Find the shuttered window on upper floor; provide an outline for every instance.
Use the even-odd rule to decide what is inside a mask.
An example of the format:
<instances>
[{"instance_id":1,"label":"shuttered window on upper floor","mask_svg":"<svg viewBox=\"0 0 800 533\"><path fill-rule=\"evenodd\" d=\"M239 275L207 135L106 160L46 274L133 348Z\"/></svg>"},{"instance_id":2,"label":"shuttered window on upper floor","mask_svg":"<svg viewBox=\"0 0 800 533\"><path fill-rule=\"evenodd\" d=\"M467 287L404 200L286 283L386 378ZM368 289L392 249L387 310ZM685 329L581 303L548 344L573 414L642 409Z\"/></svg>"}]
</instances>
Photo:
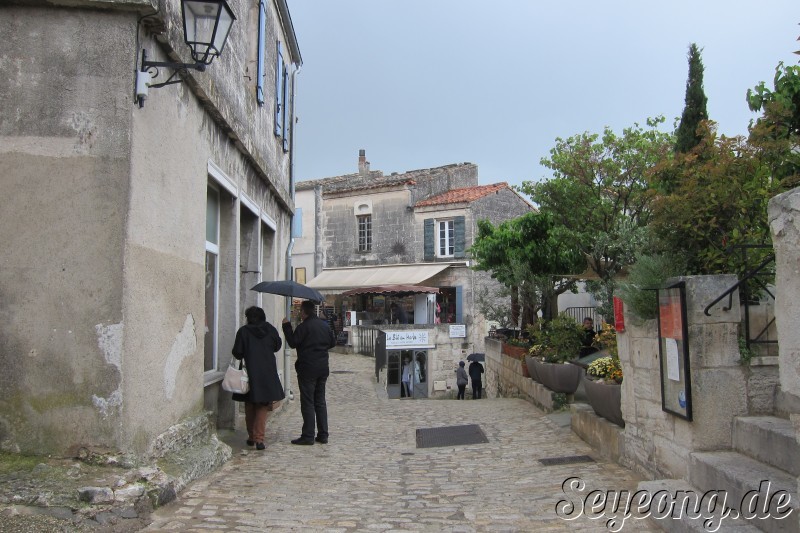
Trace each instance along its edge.
<instances>
[{"instance_id":1,"label":"shuttered window on upper floor","mask_svg":"<svg viewBox=\"0 0 800 533\"><path fill-rule=\"evenodd\" d=\"M259 20L258 43L257 66L257 83L256 92L257 102L259 106L263 106L265 102L265 78L266 74L265 70L266 58L266 0L259 0Z\"/></svg>"},{"instance_id":2,"label":"shuttered window on upper floor","mask_svg":"<svg viewBox=\"0 0 800 533\"><path fill-rule=\"evenodd\" d=\"M462 258L466 257L465 216L459 216L445 219L424 219L423 224L423 256L425 261L432 261L436 258Z\"/></svg>"}]
</instances>

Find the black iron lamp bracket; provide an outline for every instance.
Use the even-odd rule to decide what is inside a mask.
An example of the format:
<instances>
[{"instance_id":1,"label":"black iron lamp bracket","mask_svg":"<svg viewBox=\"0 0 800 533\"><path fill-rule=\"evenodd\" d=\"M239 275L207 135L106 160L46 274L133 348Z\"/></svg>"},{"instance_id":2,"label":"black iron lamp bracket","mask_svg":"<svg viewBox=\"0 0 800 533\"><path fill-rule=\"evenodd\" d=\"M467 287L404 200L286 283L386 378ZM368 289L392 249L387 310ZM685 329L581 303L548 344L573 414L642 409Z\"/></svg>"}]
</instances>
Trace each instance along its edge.
<instances>
[{"instance_id":1,"label":"black iron lamp bracket","mask_svg":"<svg viewBox=\"0 0 800 533\"><path fill-rule=\"evenodd\" d=\"M180 63L172 62L148 61L146 52L143 48L142 53L141 71L146 72L153 68L157 69L160 67L172 68L176 71L170 76L166 82L155 84L149 84L149 88L158 88L172 84L180 83L183 80L171 80L178 72L190 69L196 70L202 72L206 70L207 65L201 62L195 63Z\"/></svg>"}]
</instances>

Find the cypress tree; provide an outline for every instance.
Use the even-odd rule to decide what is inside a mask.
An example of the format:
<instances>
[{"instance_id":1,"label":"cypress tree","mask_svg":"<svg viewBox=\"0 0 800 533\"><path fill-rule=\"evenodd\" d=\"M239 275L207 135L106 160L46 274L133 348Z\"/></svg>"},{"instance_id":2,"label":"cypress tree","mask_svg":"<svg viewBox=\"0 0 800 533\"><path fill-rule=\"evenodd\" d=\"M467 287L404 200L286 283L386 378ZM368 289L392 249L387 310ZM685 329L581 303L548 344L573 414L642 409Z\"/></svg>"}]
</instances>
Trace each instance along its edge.
<instances>
[{"instance_id":1,"label":"cypress tree","mask_svg":"<svg viewBox=\"0 0 800 533\"><path fill-rule=\"evenodd\" d=\"M695 43L691 43L688 56L689 72L686 86L685 105L676 134L675 153L686 153L699 144L701 139L697 132L698 125L703 121L708 119L707 108L707 99L703 87L703 75L704 69L700 55L700 51Z\"/></svg>"}]
</instances>

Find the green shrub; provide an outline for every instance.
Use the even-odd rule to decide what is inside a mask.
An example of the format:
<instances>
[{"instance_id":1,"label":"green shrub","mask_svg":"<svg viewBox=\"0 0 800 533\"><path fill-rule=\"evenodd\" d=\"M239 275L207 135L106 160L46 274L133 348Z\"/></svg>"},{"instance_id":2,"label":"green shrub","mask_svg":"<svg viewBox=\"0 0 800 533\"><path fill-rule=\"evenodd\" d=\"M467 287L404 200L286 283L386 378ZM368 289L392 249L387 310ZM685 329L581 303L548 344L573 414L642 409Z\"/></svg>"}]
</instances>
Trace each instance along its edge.
<instances>
[{"instance_id":1,"label":"green shrub","mask_svg":"<svg viewBox=\"0 0 800 533\"><path fill-rule=\"evenodd\" d=\"M626 280L618 285L618 293L632 313L639 319L648 320L657 318L658 312L658 306L655 291L646 289L653 289L663 287L667 279L684 274L686 266L685 260L678 255L655 254L653 255L637 255L637 260L629 269L629 273Z\"/></svg>"}]
</instances>

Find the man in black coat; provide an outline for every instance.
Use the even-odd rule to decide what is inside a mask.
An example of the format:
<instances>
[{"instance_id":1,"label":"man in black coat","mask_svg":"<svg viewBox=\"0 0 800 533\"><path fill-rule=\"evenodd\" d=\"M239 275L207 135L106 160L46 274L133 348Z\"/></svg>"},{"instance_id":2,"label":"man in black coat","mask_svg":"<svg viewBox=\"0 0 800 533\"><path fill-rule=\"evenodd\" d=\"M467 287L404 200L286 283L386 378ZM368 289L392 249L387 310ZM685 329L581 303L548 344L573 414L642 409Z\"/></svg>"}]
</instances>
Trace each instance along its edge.
<instances>
[{"instance_id":1,"label":"man in black coat","mask_svg":"<svg viewBox=\"0 0 800 533\"><path fill-rule=\"evenodd\" d=\"M247 444L261 450L265 449L264 439L267 417L273 403L281 400L285 397L278 373L275 354L283 345L276 328L266 321L266 315L262 308L253 306L244 311L248 323L237 330L232 355L237 359L243 359L248 373L250 388L247 394L233 394L233 401L245 402L246 423L248 434Z\"/></svg>"},{"instance_id":2,"label":"man in black coat","mask_svg":"<svg viewBox=\"0 0 800 533\"><path fill-rule=\"evenodd\" d=\"M469 369L469 373L471 380L472 384L473 394L472 399L481 399L482 379L482 375L484 371L483 365L477 361L473 361L470 365Z\"/></svg>"},{"instance_id":3,"label":"man in black coat","mask_svg":"<svg viewBox=\"0 0 800 533\"><path fill-rule=\"evenodd\" d=\"M289 319L283 319L282 328L288 345L297 350L297 360L295 364L300 392L301 410L303 425L301 436L297 439L291 440L292 444L305 445L313 445L315 440L323 444L328 442L328 425L325 392L326 381L329 375L329 357L328 350L336 345L335 337L327 322L315 315L315 304L307 300L302 302L300 310L301 322L293 332Z\"/></svg>"}]
</instances>

